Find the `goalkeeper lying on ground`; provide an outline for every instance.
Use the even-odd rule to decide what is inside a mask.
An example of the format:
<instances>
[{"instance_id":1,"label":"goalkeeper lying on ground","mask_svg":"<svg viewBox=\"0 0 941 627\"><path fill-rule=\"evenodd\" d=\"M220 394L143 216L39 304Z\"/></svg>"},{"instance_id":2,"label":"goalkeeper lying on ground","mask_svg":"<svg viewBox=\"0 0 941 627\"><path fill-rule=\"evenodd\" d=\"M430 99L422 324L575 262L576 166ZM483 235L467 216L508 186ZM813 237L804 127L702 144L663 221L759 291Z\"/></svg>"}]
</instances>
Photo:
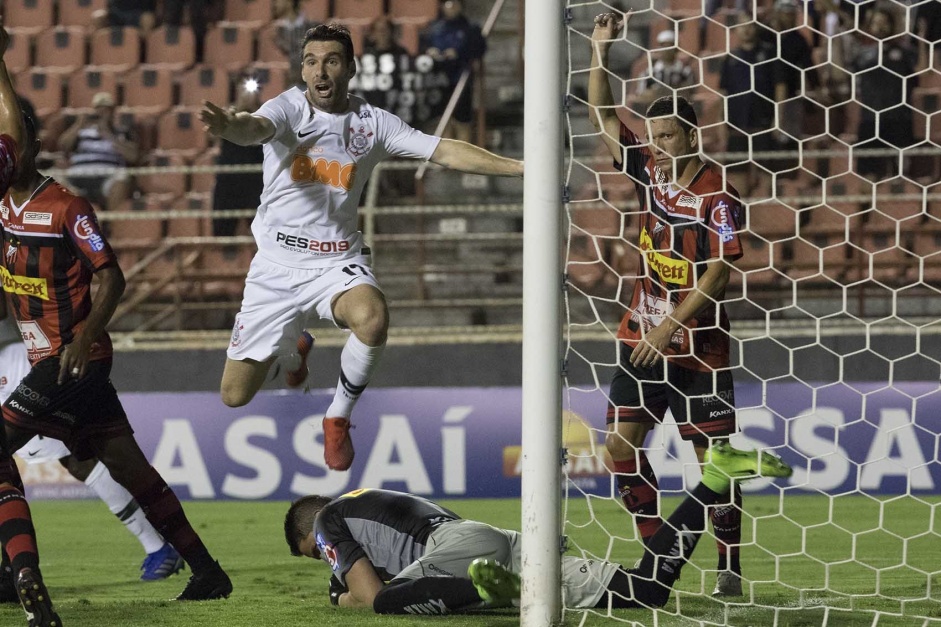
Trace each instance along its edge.
<instances>
[{"instance_id":1,"label":"goalkeeper lying on ground","mask_svg":"<svg viewBox=\"0 0 941 627\"><path fill-rule=\"evenodd\" d=\"M291 505L285 520L285 535L292 554L325 560L334 571L329 584L331 602L342 607L371 607L379 614L443 614L459 610L512 606L520 592L520 533L465 519L425 498L398 492L368 489L354 491L335 499L319 496L305 496ZM648 549L637 568L627 569L614 563L563 556L562 569L563 601L568 608L605 607L625 608L660 607L667 602L671 589L705 529L708 506L727 501L732 482L759 477L790 477L792 468L769 453L739 451L723 441L707 450L702 480L649 541Z\"/></svg>"}]
</instances>

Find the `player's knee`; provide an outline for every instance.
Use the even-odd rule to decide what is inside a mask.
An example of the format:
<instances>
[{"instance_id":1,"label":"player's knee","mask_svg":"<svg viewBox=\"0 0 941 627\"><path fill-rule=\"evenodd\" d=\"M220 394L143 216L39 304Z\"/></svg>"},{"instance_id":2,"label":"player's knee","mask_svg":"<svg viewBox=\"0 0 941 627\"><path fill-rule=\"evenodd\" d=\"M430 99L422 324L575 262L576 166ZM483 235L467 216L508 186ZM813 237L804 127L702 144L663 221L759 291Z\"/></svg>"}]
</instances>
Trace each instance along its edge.
<instances>
[{"instance_id":1,"label":"player's knee","mask_svg":"<svg viewBox=\"0 0 941 627\"><path fill-rule=\"evenodd\" d=\"M389 324L387 311L383 302L382 305L366 308L351 320L349 326L355 335L365 344L372 346L380 346L386 342Z\"/></svg>"},{"instance_id":2,"label":"player's knee","mask_svg":"<svg viewBox=\"0 0 941 627\"><path fill-rule=\"evenodd\" d=\"M608 432L605 438L605 445L608 452L614 461L628 461L636 458L637 454L637 450L633 444L620 434L616 432Z\"/></svg>"},{"instance_id":3,"label":"player's knee","mask_svg":"<svg viewBox=\"0 0 941 627\"><path fill-rule=\"evenodd\" d=\"M232 408L242 407L251 401L252 395L242 386L230 384L223 381L220 390L222 400L225 405Z\"/></svg>"}]
</instances>

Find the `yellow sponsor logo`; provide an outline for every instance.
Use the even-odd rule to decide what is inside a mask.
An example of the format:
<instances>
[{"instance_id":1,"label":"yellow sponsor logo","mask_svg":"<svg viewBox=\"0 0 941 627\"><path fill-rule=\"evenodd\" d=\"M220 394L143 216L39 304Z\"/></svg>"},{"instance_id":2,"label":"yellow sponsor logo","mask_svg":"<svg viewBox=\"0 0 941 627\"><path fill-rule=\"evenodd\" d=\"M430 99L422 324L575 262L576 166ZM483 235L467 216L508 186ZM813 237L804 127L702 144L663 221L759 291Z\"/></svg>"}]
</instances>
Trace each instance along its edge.
<instances>
[{"instance_id":1,"label":"yellow sponsor logo","mask_svg":"<svg viewBox=\"0 0 941 627\"><path fill-rule=\"evenodd\" d=\"M689 266L689 262L685 260L678 260L662 254L654 250L653 242L645 227L641 232L640 237L640 247L643 252L650 267L653 268L664 282L675 284L686 284L688 276Z\"/></svg>"},{"instance_id":2,"label":"yellow sponsor logo","mask_svg":"<svg viewBox=\"0 0 941 627\"><path fill-rule=\"evenodd\" d=\"M44 300L49 300L46 278L33 278L10 274L8 270L4 267L0 266L0 280L2 280L3 290L10 293L38 297Z\"/></svg>"}]
</instances>

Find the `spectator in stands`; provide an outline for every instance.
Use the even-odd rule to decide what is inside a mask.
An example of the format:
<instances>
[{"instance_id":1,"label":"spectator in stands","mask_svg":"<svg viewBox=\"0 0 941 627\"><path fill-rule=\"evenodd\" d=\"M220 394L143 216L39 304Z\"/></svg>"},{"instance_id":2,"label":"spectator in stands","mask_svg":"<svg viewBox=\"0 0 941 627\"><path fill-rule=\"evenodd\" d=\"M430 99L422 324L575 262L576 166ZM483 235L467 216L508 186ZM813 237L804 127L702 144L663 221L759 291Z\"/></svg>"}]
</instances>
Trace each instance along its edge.
<instances>
[{"instance_id":1,"label":"spectator in stands","mask_svg":"<svg viewBox=\"0 0 941 627\"><path fill-rule=\"evenodd\" d=\"M673 94L673 90L679 89L693 85L695 81L695 74L689 63L678 55L675 34L671 28L660 32L657 36L656 41L657 47L654 53L654 60L646 75L646 79L639 82L637 89L638 103L645 112L650 103L660 97Z\"/></svg>"},{"instance_id":2,"label":"spectator in stands","mask_svg":"<svg viewBox=\"0 0 941 627\"><path fill-rule=\"evenodd\" d=\"M741 163L751 161L750 155L756 152L767 152L777 149L774 130L776 85L782 82L776 51L759 40L758 25L749 15L741 12L734 30L739 45L724 59L720 73L720 88L728 98L727 103L728 138L727 151L731 153L747 153L751 147L752 152L747 156L728 157L728 163ZM748 195L755 183L756 168L750 167L747 180L735 182L742 195Z\"/></svg>"},{"instance_id":3,"label":"spectator in stands","mask_svg":"<svg viewBox=\"0 0 941 627\"><path fill-rule=\"evenodd\" d=\"M916 32L920 38L919 45L921 57L919 61L920 66L929 66L930 45L934 43L934 51L936 55L941 55L941 7L941 3L934 1L926 1L916 6L914 19L916 26Z\"/></svg>"},{"instance_id":4,"label":"spectator in stands","mask_svg":"<svg viewBox=\"0 0 941 627\"><path fill-rule=\"evenodd\" d=\"M892 37L896 31L895 14L885 6L878 6L869 11L863 38L856 40L851 33L834 39L836 62L855 75L857 102L861 105L856 148L864 150L885 150L909 147L915 143L913 129L913 110L904 102L911 102L912 91L916 84L917 55L908 36ZM899 158L891 153L884 156L877 155L860 157L857 164L857 173L872 179L895 176L899 173Z\"/></svg>"},{"instance_id":5,"label":"spectator in stands","mask_svg":"<svg viewBox=\"0 0 941 627\"><path fill-rule=\"evenodd\" d=\"M423 81L419 80L414 57L395 40L393 22L386 16L379 16L372 21L364 40L364 50L357 60L357 74L351 82L350 90L361 96L372 105L381 107L396 114L410 125L419 126L421 121L427 121L428 115L422 120L416 120L416 106L420 92L424 87Z\"/></svg>"},{"instance_id":6,"label":"spectator in stands","mask_svg":"<svg viewBox=\"0 0 941 627\"><path fill-rule=\"evenodd\" d=\"M260 168L258 172L218 172L213 197L213 211L253 209L258 206L263 188L263 176ZM263 150L261 145L251 145L243 146L221 139L219 155L216 162L218 165L261 164L263 160ZM254 112L262 104L257 89L246 89L244 82L239 88L236 100L228 109L233 115L242 112ZM213 222L213 235L218 236L234 236L241 220L237 218L215 218ZM225 247L225 254L231 256L235 250L233 247Z\"/></svg>"},{"instance_id":7,"label":"spectator in stands","mask_svg":"<svg viewBox=\"0 0 941 627\"><path fill-rule=\"evenodd\" d=\"M133 183L123 168L135 164L139 156L139 148L132 130L117 123L115 119L115 104L110 92L99 92L93 97L92 104L94 112L90 114L81 113L75 121L59 138L59 148L69 155L68 182L84 196L108 210L115 210L132 195Z\"/></svg>"},{"instance_id":8,"label":"spectator in stands","mask_svg":"<svg viewBox=\"0 0 941 627\"><path fill-rule=\"evenodd\" d=\"M286 56L290 64L290 80L292 84L304 87L304 82L301 76L301 66L300 59L303 49L303 39L308 29L314 27L317 23L306 16L300 6L300 0L274 0L274 15L278 25L275 35L275 42L278 47Z\"/></svg>"},{"instance_id":9,"label":"spectator in stands","mask_svg":"<svg viewBox=\"0 0 941 627\"><path fill-rule=\"evenodd\" d=\"M196 50L196 62L200 63L203 59L205 38L209 20L209 8L213 0L164 0L164 23L172 26L179 27L183 24L183 10L184 4L189 5L189 22L194 34Z\"/></svg>"},{"instance_id":10,"label":"spectator in stands","mask_svg":"<svg viewBox=\"0 0 941 627\"><path fill-rule=\"evenodd\" d=\"M699 45L701 50L705 49L707 45L707 32L709 19L715 19L715 16L724 3L724 0L704 0L704 9L703 16L700 21L699 40ZM735 12L744 13L752 4L746 0L734 0Z\"/></svg>"},{"instance_id":11,"label":"spectator in stands","mask_svg":"<svg viewBox=\"0 0 941 627\"><path fill-rule=\"evenodd\" d=\"M143 34L149 33L156 26L156 0L108 0L107 7L104 11L96 11L93 17L93 24L96 28L107 27L120 27L127 26L139 28Z\"/></svg>"},{"instance_id":12,"label":"spectator in stands","mask_svg":"<svg viewBox=\"0 0 941 627\"><path fill-rule=\"evenodd\" d=\"M470 75L443 136L470 142L473 117L474 72L479 69L480 62L486 50L486 41L483 37L480 28L463 14L463 0L442 0L439 18L430 24L422 36L421 47L441 68L447 75L453 92L465 70L470 71Z\"/></svg>"}]
</instances>

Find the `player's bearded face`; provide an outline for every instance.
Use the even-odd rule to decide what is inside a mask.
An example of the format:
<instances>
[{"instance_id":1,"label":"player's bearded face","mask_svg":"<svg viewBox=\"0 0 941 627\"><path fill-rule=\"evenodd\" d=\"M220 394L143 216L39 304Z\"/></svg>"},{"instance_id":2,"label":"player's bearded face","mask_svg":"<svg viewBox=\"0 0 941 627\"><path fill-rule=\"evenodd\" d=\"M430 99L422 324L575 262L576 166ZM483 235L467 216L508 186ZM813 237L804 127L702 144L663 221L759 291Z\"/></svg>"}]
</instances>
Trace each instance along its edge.
<instances>
[{"instance_id":1,"label":"player's bearded face","mask_svg":"<svg viewBox=\"0 0 941 627\"><path fill-rule=\"evenodd\" d=\"M348 85L355 72L355 66L347 61L343 45L335 41L312 41L305 46L302 67L302 76L307 86L307 93L314 106L324 111L334 113L342 111L347 107Z\"/></svg>"},{"instance_id":2,"label":"player's bearded face","mask_svg":"<svg viewBox=\"0 0 941 627\"><path fill-rule=\"evenodd\" d=\"M696 154L696 148L693 143L694 133L683 129L674 117L649 120L649 134L651 151L659 169L671 179L676 178L677 173L682 171L687 161Z\"/></svg>"}]
</instances>

